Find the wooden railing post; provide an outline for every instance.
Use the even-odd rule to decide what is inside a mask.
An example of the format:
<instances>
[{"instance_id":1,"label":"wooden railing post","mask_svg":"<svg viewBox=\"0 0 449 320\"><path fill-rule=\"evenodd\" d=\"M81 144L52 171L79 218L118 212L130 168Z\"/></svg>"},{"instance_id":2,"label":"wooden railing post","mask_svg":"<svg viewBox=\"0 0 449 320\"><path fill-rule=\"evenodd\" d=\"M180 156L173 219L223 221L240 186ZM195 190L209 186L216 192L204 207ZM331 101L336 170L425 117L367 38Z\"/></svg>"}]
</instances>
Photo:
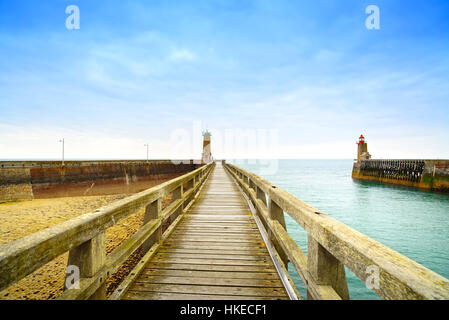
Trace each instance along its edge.
<instances>
[{"instance_id":1,"label":"wooden railing post","mask_svg":"<svg viewBox=\"0 0 449 320\"><path fill-rule=\"evenodd\" d=\"M256 189L256 187L254 183L250 178L249 181L249 187L255 191Z\"/></svg>"},{"instance_id":2,"label":"wooden railing post","mask_svg":"<svg viewBox=\"0 0 449 320\"><path fill-rule=\"evenodd\" d=\"M308 256L307 260L308 270L315 284L320 285L331 286L340 297L345 300L349 300L349 295L344 266L342 263L331 254L319 243L310 235L308 237ZM308 290L307 295L308 299L314 299Z\"/></svg>"},{"instance_id":3,"label":"wooden railing post","mask_svg":"<svg viewBox=\"0 0 449 320\"><path fill-rule=\"evenodd\" d=\"M183 197L184 189L182 183L180 186L173 191L173 201L184 198ZM184 202L174 213L172 216L173 218L172 217L171 221L174 221L182 212L184 208Z\"/></svg>"},{"instance_id":4,"label":"wooden railing post","mask_svg":"<svg viewBox=\"0 0 449 320\"><path fill-rule=\"evenodd\" d=\"M192 179L188 181L186 186L187 188L187 190L193 189L195 185L195 181L193 177ZM185 206L189 204L193 199L194 197L194 193L192 192L190 196L186 199L184 204Z\"/></svg>"},{"instance_id":5,"label":"wooden railing post","mask_svg":"<svg viewBox=\"0 0 449 320\"><path fill-rule=\"evenodd\" d=\"M272 200L268 198L269 205L268 207L269 219L275 221L279 222L284 229L286 230L286 226L284 217L284 213L282 209ZM272 233L271 228L268 228L267 230L271 242L274 246L280 257L283 263L285 268L288 269L288 262L289 262L287 254L284 252L281 246L278 242L276 238Z\"/></svg>"},{"instance_id":6,"label":"wooden railing post","mask_svg":"<svg viewBox=\"0 0 449 320\"><path fill-rule=\"evenodd\" d=\"M256 191L255 189L257 199L262 201L264 206L267 207L267 203L266 198L264 191L257 186L256 187ZM262 213L263 212L258 212L258 215L262 222L266 230L269 230L267 223L266 218Z\"/></svg>"},{"instance_id":7,"label":"wooden railing post","mask_svg":"<svg viewBox=\"0 0 449 320\"><path fill-rule=\"evenodd\" d=\"M265 194L263 190L261 190L257 185L256 187L256 198L262 201L263 201L263 204L264 202L265 206L267 206L267 202Z\"/></svg>"},{"instance_id":8,"label":"wooden railing post","mask_svg":"<svg viewBox=\"0 0 449 320\"><path fill-rule=\"evenodd\" d=\"M162 204L161 197L150 204L146 206L145 210L144 221L144 225L153 220L156 219L160 218L162 209ZM143 253L144 254L156 243L160 242L162 231L162 227L159 227L157 231L145 241L142 247Z\"/></svg>"},{"instance_id":9,"label":"wooden railing post","mask_svg":"<svg viewBox=\"0 0 449 320\"><path fill-rule=\"evenodd\" d=\"M102 268L106 260L105 232L102 232L96 236L73 249L69 251L68 266L74 266L78 268L80 278L91 278ZM103 283L89 299L94 300L106 300L106 283Z\"/></svg>"},{"instance_id":10,"label":"wooden railing post","mask_svg":"<svg viewBox=\"0 0 449 320\"><path fill-rule=\"evenodd\" d=\"M193 189L194 183L194 179L192 179L188 181L187 184L187 190L191 189L192 187Z\"/></svg>"}]
</instances>

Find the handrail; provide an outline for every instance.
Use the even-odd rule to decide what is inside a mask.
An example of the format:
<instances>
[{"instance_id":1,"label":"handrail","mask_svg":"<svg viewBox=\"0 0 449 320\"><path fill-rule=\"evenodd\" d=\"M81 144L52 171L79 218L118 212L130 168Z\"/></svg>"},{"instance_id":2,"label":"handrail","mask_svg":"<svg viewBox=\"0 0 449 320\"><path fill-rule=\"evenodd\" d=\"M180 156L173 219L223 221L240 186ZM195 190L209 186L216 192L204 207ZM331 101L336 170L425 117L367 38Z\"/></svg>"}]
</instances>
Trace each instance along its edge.
<instances>
[{"instance_id":1,"label":"handrail","mask_svg":"<svg viewBox=\"0 0 449 320\"><path fill-rule=\"evenodd\" d=\"M84 215L45 229L10 243L0 246L0 291L8 287L18 281L65 252L70 251L68 264L79 268L81 278L79 283L81 289L73 290L67 290L63 293L62 298L73 299L94 298L105 299L105 282L128 258L135 250L142 246L146 251L160 239L164 227L163 222L172 223L194 199L195 193L207 178L215 163L210 163L184 175L110 204ZM143 208L146 207L144 224L133 236L126 240L122 244L106 257L105 242L105 230L111 227L121 220ZM162 196L173 193L173 202L162 211ZM183 190L186 183L188 190Z\"/></svg>"},{"instance_id":2,"label":"handrail","mask_svg":"<svg viewBox=\"0 0 449 320\"><path fill-rule=\"evenodd\" d=\"M449 299L449 280L428 269L414 261L359 232L332 218L255 174L231 164L226 163L225 167L236 179L241 187L251 200L271 237L270 237L279 253L292 263L307 288L308 299L349 299L348 291L344 266L348 267L356 276L369 285L370 289L384 299ZM303 252L287 232L284 220L284 212L291 216L308 234L308 256Z\"/></svg>"}]
</instances>

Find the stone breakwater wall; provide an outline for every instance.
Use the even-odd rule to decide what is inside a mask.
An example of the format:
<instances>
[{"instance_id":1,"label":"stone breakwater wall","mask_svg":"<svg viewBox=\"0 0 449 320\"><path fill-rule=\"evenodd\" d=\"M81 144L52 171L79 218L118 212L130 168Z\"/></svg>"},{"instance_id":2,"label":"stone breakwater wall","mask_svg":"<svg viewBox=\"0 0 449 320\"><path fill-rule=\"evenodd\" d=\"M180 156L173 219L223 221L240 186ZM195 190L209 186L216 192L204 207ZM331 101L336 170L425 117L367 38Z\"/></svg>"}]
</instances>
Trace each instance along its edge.
<instances>
[{"instance_id":1,"label":"stone breakwater wall","mask_svg":"<svg viewBox=\"0 0 449 320\"><path fill-rule=\"evenodd\" d=\"M376 181L384 183L400 185L440 192L444 192L449 193L449 160L382 160L373 159L369 160L363 160L355 161L353 167L352 178L367 181Z\"/></svg>"},{"instance_id":2,"label":"stone breakwater wall","mask_svg":"<svg viewBox=\"0 0 449 320\"><path fill-rule=\"evenodd\" d=\"M152 186L163 180L167 180L194 170L202 165L199 161L189 160L183 160L175 161L165 160L139 161L126 160L122 161L66 161L64 166L58 161L0 161L0 200L21 200L39 198L49 198L69 196L103 195L110 194L139 192Z\"/></svg>"}]
</instances>

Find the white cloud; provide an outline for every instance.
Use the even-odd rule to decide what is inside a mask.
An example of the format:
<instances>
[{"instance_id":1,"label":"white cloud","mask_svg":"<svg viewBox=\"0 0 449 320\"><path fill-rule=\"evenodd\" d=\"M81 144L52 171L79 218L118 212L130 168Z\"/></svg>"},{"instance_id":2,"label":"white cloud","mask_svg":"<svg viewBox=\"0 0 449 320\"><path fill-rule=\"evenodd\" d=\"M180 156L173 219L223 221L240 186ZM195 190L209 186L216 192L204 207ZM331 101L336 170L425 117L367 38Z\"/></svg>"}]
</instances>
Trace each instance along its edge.
<instances>
[{"instance_id":1,"label":"white cloud","mask_svg":"<svg viewBox=\"0 0 449 320\"><path fill-rule=\"evenodd\" d=\"M184 49L173 49L171 53L169 58L171 61L175 61L179 62L182 61L186 61L188 62L196 60L196 55L192 52L190 50Z\"/></svg>"}]
</instances>

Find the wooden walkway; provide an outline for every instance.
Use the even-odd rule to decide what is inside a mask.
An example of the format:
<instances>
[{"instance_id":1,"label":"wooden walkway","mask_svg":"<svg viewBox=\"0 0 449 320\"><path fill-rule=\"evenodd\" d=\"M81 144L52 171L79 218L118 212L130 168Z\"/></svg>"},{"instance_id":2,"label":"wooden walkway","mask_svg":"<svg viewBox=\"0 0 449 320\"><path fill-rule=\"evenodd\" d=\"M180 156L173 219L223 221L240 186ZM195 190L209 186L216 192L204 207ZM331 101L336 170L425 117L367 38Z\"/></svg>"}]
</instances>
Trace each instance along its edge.
<instances>
[{"instance_id":1,"label":"wooden walkway","mask_svg":"<svg viewBox=\"0 0 449 320\"><path fill-rule=\"evenodd\" d=\"M69 255L64 292L56 298L62 300L105 299L108 279L119 271L129 258L141 248L148 249L132 270L108 299L185 299L189 300L236 299L282 299L303 300L284 266L286 262L295 269L307 290L307 299L322 300L350 299L345 269L349 269L362 281L366 281L368 268L378 268L381 286L372 290L382 298L390 300L434 299L449 300L449 280L336 220L255 174L231 163L208 163L188 173L75 218L42 230L23 238L0 246L0 291L9 287L65 253ZM145 208L143 226L107 255L106 233L111 227ZM301 249L287 231L284 217L287 213L296 223L296 227L304 229L308 236L307 254ZM163 198L169 194L173 195L171 203L162 209ZM78 267L79 283L75 277ZM71 287L76 283L80 288Z\"/></svg>"},{"instance_id":2,"label":"wooden walkway","mask_svg":"<svg viewBox=\"0 0 449 320\"><path fill-rule=\"evenodd\" d=\"M198 200L187 213L173 232L129 289L124 298L129 300L164 299L214 300L219 299L253 299L257 300L288 299L287 293L275 268L245 199L221 164L217 163L210 177L206 182Z\"/></svg>"}]
</instances>

